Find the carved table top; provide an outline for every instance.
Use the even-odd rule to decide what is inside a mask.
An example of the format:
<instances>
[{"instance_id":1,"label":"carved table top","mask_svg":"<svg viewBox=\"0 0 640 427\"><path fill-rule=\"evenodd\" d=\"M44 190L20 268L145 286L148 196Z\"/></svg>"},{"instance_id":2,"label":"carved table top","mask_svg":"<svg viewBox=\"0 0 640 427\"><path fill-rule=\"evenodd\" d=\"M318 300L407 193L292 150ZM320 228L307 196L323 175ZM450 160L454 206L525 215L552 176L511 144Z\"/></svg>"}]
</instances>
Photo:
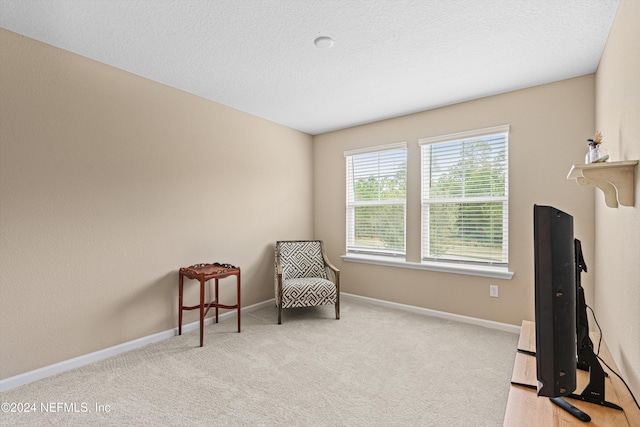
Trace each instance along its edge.
<instances>
[{"instance_id":1,"label":"carved table top","mask_svg":"<svg viewBox=\"0 0 640 427\"><path fill-rule=\"evenodd\" d=\"M191 279L202 280L202 279L206 280L214 278L221 278L233 275L238 275L240 272L240 268L229 264L223 264L215 262L216 263L205 263L197 264L187 267L179 268L180 275Z\"/></svg>"}]
</instances>

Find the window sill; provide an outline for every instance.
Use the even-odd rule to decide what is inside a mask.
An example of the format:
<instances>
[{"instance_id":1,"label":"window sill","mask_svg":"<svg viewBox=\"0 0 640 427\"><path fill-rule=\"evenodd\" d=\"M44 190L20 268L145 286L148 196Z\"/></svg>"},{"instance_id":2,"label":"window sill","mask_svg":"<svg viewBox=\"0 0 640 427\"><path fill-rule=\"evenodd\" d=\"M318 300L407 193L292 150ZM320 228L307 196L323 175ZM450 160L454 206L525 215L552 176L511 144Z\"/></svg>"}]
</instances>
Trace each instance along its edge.
<instances>
[{"instance_id":1,"label":"window sill","mask_svg":"<svg viewBox=\"0 0 640 427\"><path fill-rule=\"evenodd\" d=\"M403 258L395 258L379 256L354 254L341 255L341 259L346 262L352 262L413 269L433 271L457 274L461 274L502 279L510 280L513 277L514 273L503 267L481 266L475 266L441 262L408 262Z\"/></svg>"}]
</instances>

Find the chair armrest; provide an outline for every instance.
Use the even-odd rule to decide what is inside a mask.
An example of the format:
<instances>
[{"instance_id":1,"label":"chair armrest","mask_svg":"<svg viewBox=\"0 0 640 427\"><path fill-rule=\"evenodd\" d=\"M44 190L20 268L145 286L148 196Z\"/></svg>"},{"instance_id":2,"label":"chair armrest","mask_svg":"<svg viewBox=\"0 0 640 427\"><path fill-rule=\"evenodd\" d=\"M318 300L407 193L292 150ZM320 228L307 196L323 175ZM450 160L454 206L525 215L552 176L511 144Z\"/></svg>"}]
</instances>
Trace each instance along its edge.
<instances>
[{"instance_id":1,"label":"chair armrest","mask_svg":"<svg viewBox=\"0 0 640 427\"><path fill-rule=\"evenodd\" d=\"M327 267L333 271L334 273L339 274L340 272L340 270L332 264L330 262L326 262L325 265Z\"/></svg>"},{"instance_id":2,"label":"chair armrest","mask_svg":"<svg viewBox=\"0 0 640 427\"><path fill-rule=\"evenodd\" d=\"M283 285L282 283L283 269L281 263L276 259L276 271L275 282L276 296L275 294L277 307L281 307L282 301L282 289Z\"/></svg>"},{"instance_id":3,"label":"chair armrest","mask_svg":"<svg viewBox=\"0 0 640 427\"><path fill-rule=\"evenodd\" d=\"M325 262L325 267L328 268L334 272L336 285L339 285L340 279L340 270L331 263L328 259L326 255L327 254L323 254L324 264Z\"/></svg>"},{"instance_id":4,"label":"chair armrest","mask_svg":"<svg viewBox=\"0 0 640 427\"><path fill-rule=\"evenodd\" d=\"M283 268L281 263L280 262L276 262L276 271L275 282L279 293L281 294L282 290L283 274Z\"/></svg>"},{"instance_id":5,"label":"chair armrest","mask_svg":"<svg viewBox=\"0 0 640 427\"><path fill-rule=\"evenodd\" d=\"M322 254L325 266L326 267L330 268L332 270L336 273L338 273L341 271L331 263L327 257L325 253Z\"/></svg>"}]
</instances>

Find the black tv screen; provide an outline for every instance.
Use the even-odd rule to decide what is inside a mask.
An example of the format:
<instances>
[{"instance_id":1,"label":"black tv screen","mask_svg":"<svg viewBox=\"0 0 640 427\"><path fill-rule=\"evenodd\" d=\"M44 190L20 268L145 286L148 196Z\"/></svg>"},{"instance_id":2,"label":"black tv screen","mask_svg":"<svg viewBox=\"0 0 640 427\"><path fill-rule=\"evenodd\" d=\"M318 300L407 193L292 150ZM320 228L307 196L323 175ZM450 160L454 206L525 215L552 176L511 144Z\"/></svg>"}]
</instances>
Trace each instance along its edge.
<instances>
[{"instance_id":1,"label":"black tv screen","mask_svg":"<svg viewBox=\"0 0 640 427\"><path fill-rule=\"evenodd\" d=\"M576 291L575 248L572 216L553 207L534 205L535 300L536 364L539 396L558 397L571 395L576 388L576 371L577 355L576 332Z\"/></svg>"}]
</instances>

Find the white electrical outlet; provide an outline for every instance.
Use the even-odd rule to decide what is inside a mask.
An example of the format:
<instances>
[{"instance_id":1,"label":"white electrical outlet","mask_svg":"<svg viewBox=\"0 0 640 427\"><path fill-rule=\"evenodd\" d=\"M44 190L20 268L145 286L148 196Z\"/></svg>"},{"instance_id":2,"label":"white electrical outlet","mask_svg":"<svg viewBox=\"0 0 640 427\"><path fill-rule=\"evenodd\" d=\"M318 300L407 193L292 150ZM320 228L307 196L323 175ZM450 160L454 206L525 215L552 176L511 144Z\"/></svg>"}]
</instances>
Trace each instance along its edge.
<instances>
[{"instance_id":1,"label":"white electrical outlet","mask_svg":"<svg viewBox=\"0 0 640 427\"><path fill-rule=\"evenodd\" d=\"M490 285L490 297L499 297L499 290L498 285Z\"/></svg>"}]
</instances>

